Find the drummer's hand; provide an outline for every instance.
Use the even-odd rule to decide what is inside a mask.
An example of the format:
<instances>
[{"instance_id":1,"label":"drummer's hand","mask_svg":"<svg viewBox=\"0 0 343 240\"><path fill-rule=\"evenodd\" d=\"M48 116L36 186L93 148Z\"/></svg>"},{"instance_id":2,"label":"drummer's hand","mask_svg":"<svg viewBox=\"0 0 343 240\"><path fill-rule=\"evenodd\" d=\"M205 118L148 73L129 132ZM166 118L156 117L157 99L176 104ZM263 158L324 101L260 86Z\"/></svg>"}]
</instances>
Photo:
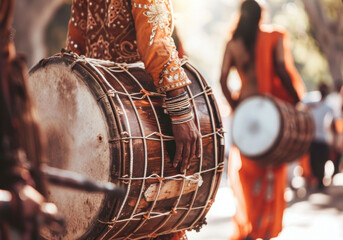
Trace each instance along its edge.
<instances>
[{"instance_id":1,"label":"drummer's hand","mask_svg":"<svg viewBox=\"0 0 343 240\"><path fill-rule=\"evenodd\" d=\"M190 167L191 160L194 158L199 158L201 153L201 135L195 125L193 120L185 123L179 124L172 124L173 133L176 144L176 151L173 163L173 165L176 169L180 163L181 165L181 172L183 172Z\"/></svg>"}]
</instances>

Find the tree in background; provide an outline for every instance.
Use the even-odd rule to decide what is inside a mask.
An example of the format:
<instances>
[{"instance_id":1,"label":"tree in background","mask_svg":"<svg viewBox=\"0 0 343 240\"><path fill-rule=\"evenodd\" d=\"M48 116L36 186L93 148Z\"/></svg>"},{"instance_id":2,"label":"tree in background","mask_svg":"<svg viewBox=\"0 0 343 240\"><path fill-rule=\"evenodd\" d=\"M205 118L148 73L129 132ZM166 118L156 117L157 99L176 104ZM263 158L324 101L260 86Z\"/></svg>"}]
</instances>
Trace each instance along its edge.
<instances>
[{"instance_id":1,"label":"tree in background","mask_svg":"<svg viewBox=\"0 0 343 240\"><path fill-rule=\"evenodd\" d=\"M325 80L330 86L335 82L342 82L343 52L343 3L338 0L269 0L273 10L273 21L286 27L289 31L292 38L293 48L293 52L297 66L309 90L314 90L319 82Z\"/></svg>"},{"instance_id":2,"label":"tree in background","mask_svg":"<svg viewBox=\"0 0 343 240\"><path fill-rule=\"evenodd\" d=\"M326 58L327 59L330 73L335 84L343 83L342 71L343 65L343 2L336 0L302 0L309 19L311 32L312 36L316 39L316 43L317 43L321 51Z\"/></svg>"}]
</instances>

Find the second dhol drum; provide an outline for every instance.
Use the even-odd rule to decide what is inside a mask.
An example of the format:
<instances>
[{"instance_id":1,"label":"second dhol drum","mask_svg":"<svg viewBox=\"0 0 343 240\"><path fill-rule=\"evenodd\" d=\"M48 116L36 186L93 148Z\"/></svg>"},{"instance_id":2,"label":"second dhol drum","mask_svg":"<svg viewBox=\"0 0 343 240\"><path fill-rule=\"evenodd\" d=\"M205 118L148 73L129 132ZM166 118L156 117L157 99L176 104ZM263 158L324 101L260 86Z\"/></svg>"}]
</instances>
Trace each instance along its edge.
<instances>
[{"instance_id":1,"label":"second dhol drum","mask_svg":"<svg viewBox=\"0 0 343 240\"><path fill-rule=\"evenodd\" d=\"M290 104L270 96L262 95L254 95L242 101L235 111L232 120L232 138L233 142L238 148L242 155L258 162L262 165L276 165L293 161L302 156L308 150L314 135L314 123L310 112L306 109L296 108Z\"/></svg>"}]
</instances>

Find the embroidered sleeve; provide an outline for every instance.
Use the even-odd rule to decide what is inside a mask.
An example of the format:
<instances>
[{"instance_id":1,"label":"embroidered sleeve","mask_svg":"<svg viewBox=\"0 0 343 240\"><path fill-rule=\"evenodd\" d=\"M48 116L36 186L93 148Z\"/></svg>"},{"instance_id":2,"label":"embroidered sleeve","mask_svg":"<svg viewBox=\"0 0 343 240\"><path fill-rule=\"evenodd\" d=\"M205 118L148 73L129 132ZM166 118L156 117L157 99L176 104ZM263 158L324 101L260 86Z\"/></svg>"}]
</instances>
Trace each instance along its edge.
<instances>
[{"instance_id":1,"label":"embroidered sleeve","mask_svg":"<svg viewBox=\"0 0 343 240\"><path fill-rule=\"evenodd\" d=\"M191 83L181 66L181 63L176 50L175 44L171 36L172 28L172 17L171 4L170 0L131 0L132 12L135 23L138 50L145 65L146 69L152 76L156 87L159 92L165 92L185 86Z\"/></svg>"},{"instance_id":2,"label":"embroidered sleeve","mask_svg":"<svg viewBox=\"0 0 343 240\"><path fill-rule=\"evenodd\" d=\"M86 37L85 37L87 22L87 0L73 0L72 3L71 17L69 22L67 42L67 48L80 55L81 54L85 54L86 50Z\"/></svg>"}]
</instances>

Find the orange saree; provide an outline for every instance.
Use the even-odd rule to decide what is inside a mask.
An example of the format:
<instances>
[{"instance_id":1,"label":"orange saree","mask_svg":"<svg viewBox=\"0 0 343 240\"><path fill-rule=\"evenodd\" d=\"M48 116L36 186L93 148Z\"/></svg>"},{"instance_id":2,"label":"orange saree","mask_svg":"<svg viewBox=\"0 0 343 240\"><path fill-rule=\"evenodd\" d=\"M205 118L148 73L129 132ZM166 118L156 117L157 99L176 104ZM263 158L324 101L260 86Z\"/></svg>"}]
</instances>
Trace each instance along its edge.
<instances>
[{"instance_id":1,"label":"orange saree","mask_svg":"<svg viewBox=\"0 0 343 240\"><path fill-rule=\"evenodd\" d=\"M237 210L234 219L235 230L230 239L235 240L240 240L249 237L252 239L269 239L277 236L282 231L282 224L283 212L286 206L284 198L284 192L286 185L287 170L286 165L282 165L275 167L262 167L255 162L241 155L239 151L236 147L232 147L229 156L229 179L234 193L237 199ZM273 52L277 42L281 38L283 37L285 61L286 68L291 76L293 85L300 98L306 90L301 79L295 68L292 57L286 32L270 28L262 27L258 34L256 42L256 55L255 62L258 85L259 92L272 95L285 101L293 103L293 99L284 88L280 79L275 73L273 63Z\"/></svg>"}]
</instances>

